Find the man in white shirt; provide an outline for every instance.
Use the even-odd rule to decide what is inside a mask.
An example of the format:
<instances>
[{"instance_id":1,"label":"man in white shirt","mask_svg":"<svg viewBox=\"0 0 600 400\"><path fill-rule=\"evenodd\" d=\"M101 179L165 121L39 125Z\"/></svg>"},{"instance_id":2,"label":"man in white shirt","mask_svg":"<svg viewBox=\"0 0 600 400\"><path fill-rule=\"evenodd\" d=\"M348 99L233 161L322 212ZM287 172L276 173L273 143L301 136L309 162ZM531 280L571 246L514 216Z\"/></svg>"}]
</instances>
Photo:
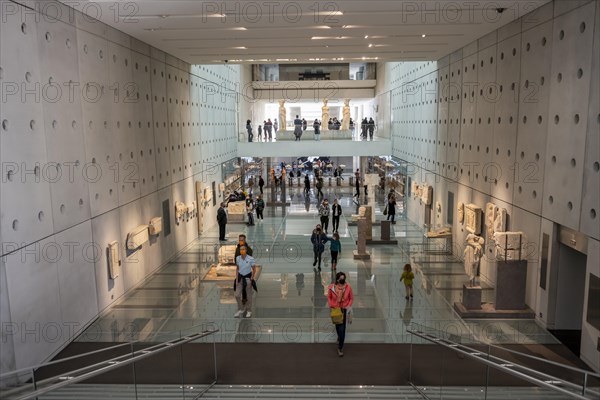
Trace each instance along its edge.
<instances>
[{"instance_id":1,"label":"man in white shirt","mask_svg":"<svg viewBox=\"0 0 600 400\"><path fill-rule=\"evenodd\" d=\"M256 272L255 260L252 256L248 255L246 246L240 246L240 255L236 257L236 278L234 285L235 296L238 306L238 310L234 315L235 319L241 317L245 314L246 319L251 317L252 300L253 294L252 289L255 285L254 280Z\"/></svg>"}]
</instances>

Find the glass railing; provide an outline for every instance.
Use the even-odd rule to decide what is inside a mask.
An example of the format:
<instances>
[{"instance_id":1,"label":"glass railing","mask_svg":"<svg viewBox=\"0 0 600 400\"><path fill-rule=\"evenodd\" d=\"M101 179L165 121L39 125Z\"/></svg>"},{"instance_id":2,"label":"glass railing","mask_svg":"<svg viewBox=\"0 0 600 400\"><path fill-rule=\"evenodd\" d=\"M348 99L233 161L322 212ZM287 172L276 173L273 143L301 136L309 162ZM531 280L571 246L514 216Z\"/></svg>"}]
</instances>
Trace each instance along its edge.
<instances>
[{"instance_id":1,"label":"glass railing","mask_svg":"<svg viewBox=\"0 0 600 400\"><path fill-rule=\"evenodd\" d=\"M166 389L170 394L168 398L196 398L217 382L217 367L215 334L218 330L200 332L196 326L179 332L170 332L154 338L153 343L135 342L124 343L61 359L28 368L10 372L0 376L0 398L8 400L71 398L87 398L86 393L109 391L113 390L121 397L134 399L147 397L148 385L154 386L152 390L156 391L156 383L160 382L161 388ZM200 367L192 377L183 371L189 371L190 364L196 364ZM212 345L197 347L190 351L192 344L212 342ZM181 393L181 396L172 397L174 393ZM106 394L105 398L112 397Z\"/></svg>"},{"instance_id":2,"label":"glass railing","mask_svg":"<svg viewBox=\"0 0 600 400\"><path fill-rule=\"evenodd\" d=\"M472 399L518 398L525 399L596 399L600 398L600 374L548 360L538 356L527 354L495 345L475 344L463 345L460 337L449 340L443 332L434 332L430 331L408 330L412 337L409 360L408 381L425 396L430 399L449 398L455 396Z\"/></svg>"}]
</instances>

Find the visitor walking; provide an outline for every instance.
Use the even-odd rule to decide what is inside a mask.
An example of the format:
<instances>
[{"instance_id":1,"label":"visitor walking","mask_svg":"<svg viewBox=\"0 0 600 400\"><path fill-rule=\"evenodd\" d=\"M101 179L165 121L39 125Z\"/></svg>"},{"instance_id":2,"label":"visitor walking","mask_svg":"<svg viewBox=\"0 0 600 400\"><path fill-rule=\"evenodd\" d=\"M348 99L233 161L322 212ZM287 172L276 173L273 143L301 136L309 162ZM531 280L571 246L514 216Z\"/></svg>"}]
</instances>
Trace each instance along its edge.
<instances>
[{"instance_id":1,"label":"visitor walking","mask_svg":"<svg viewBox=\"0 0 600 400\"><path fill-rule=\"evenodd\" d=\"M236 278L234 282L234 289L236 301L238 306L238 310L234 315L235 319L244 316L247 318L251 317L252 302L253 294L252 289L256 287L255 280L256 270L255 261L253 257L247 254L247 250L246 246L240 246L240 255L236 257Z\"/></svg>"},{"instance_id":2,"label":"visitor walking","mask_svg":"<svg viewBox=\"0 0 600 400\"><path fill-rule=\"evenodd\" d=\"M329 203L327 199L325 199L319 208L319 212L321 224L325 234L329 233L328 232L329 220L330 210Z\"/></svg>"},{"instance_id":3,"label":"visitor walking","mask_svg":"<svg viewBox=\"0 0 600 400\"><path fill-rule=\"evenodd\" d=\"M332 321L334 322L337 335L337 348L338 356L343 357L344 353L343 352L345 342L346 324L351 321L351 316L352 312L351 308L353 304L353 292L352 287L346 282L346 274L343 272L338 272L335 276L335 283L330 284L328 288L328 301L331 311ZM341 312L341 318L339 315Z\"/></svg>"},{"instance_id":4,"label":"visitor walking","mask_svg":"<svg viewBox=\"0 0 600 400\"><path fill-rule=\"evenodd\" d=\"M325 243L329 240L325 233L322 230L321 225L317 225L313 231L311 237L311 242L313 245L313 250L314 256L313 267L318 265L318 269L320 272L321 268L322 254L324 250Z\"/></svg>"},{"instance_id":5,"label":"visitor walking","mask_svg":"<svg viewBox=\"0 0 600 400\"><path fill-rule=\"evenodd\" d=\"M409 264L405 264L404 268L404 272L402 273L400 281L402 282L403 281L405 286L406 292L405 300L409 300L409 295L411 300L413 299L413 286L414 274L412 271L411 265Z\"/></svg>"},{"instance_id":6,"label":"visitor walking","mask_svg":"<svg viewBox=\"0 0 600 400\"><path fill-rule=\"evenodd\" d=\"M338 204L338 200L334 199L331 212L332 214L332 226L333 232L338 232L340 220L340 217L342 213L342 210L341 205Z\"/></svg>"}]
</instances>

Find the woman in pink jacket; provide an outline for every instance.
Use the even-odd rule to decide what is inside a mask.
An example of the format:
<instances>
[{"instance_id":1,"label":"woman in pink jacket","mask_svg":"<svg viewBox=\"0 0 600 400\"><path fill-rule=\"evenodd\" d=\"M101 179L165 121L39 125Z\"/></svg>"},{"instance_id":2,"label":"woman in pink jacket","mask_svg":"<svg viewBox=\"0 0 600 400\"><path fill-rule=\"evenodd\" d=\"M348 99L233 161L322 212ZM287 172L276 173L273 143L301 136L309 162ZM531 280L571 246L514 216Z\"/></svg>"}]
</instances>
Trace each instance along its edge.
<instances>
[{"instance_id":1,"label":"woman in pink jacket","mask_svg":"<svg viewBox=\"0 0 600 400\"><path fill-rule=\"evenodd\" d=\"M343 348L344 344L348 309L353 305L353 292L351 286L346 281L346 275L343 271L336 274L336 279L335 283L330 284L328 288L328 303L331 308L339 307L342 309L343 317L343 323L335 325L338 338L338 354L341 358L343 355Z\"/></svg>"}]
</instances>

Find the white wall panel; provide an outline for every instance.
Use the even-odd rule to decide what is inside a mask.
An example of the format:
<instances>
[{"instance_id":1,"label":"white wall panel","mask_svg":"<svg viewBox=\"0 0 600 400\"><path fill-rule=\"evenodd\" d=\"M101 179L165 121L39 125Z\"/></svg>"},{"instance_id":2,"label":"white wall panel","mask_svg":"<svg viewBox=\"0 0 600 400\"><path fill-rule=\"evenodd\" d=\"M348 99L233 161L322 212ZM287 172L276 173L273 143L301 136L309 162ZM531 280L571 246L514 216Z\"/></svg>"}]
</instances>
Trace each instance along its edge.
<instances>
[{"instance_id":1,"label":"white wall panel","mask_svg":"<svg viewBox=\"0 0 600 400\"><path fill-rule=\"evenodd\" d=\"M58 287L60 302L61 320L67 322L75 324L74 330L68 334L75 334L82 330L85 322L91 321L99 312L96 291L96 282L94 262L99 257L103 248L97 245L92 238L91 221L88 220L71 228L56 234L56 242L62 247L62 255L59 260L55 262L57 269ZM65 336L60 342L74 339L74 337Z\"/></svg>"},{"instance_id":2,"label":"white wall panel","mask_svg":"<svg viewBox=\"0 0 600 400\"><path fill-rule=\"evenodd\" d=\"M587 5L576 9L554 20L550 105L548 115L549 121L545 175L553 177L544 181L543 215L552 220L573 229L580 229L581 203L578 198L582 192L584 162L586 139L586 121L588 121L588 104L589 100L592 68L592 51L596 2L592 2Z\"/></svg>"},{"instance_id":3,"label":"white wall panel","mask_svg":"<svg viewBox=\"0 0 600 400\"><path fill-rule=\"evenodd\" d=\"M493 197L512 203L515 180L515 170L518 113L519 107L518 88L520 75L520 57L511 57L512 50L520 47L521 38L520 34L498 43L496 67L496 81L487 93L488 99L495 106L492 124L494 126L493 139L491 146L492 163L482 171L485 179L491 184L491 193Z\"/></svg>"},{"instance_id":4,"label":"white wall panel","mask_svg":"<svg viewBox=\"0 0 600 400\"><path fill-rule=\"evenodd\" d=\"M43 83L38 55L38 37L36 24L28 21L24 23L19 16L13 16L0 24L0 44L3 54L10 54L10 57L1 57L3 93L7 99L2 103L0 121L2 163L1 195L2 213L0 223L3 241L24 245L48 236L53 232L52 213L49 181L57 178L58 174L56 164L47 164L46 144L42 102L42 91Z\"/></svg>"},{"instance_id":5,"label":"white wall panel","mask_svg":"<svg viewBox=\"0 0 600 400\"><path fill-rule=\"evenodd\" d=\"M600 110L600 11L600 6L596 5L596 11L593 53L593 62L591 74L591 88L587 122L587 137L586 141L584 165L580 230L584 233L596 239L600 239L600 225L598 221L600 209Z\"/></svg>"},{"instance_id":6,"label":"white wall panel","mask_svg":"<svg viewBox=\"0 0 600 400\"><path fill-rule=\"evenodd\" d=\"M109 88L110 84L108 72L108 44L104 39L82 31L78 31L78 49L79 73L81 81L83 124L84 139L86 147L86 175L89 187L89 195L92 217L96 216L117 207L119 198L118 189L119 178L118 149L118 144L115 140L114 130L116 126L112 118L112 98Z\"/></svg>"},{"instance_id":7,"label":"white wall panel","mask_svg":"<svg viewBox=\"0 0 600 400\"><path fill-rule=\"evenodd\" d=\"M5 257L6 275L11 312L11 322L18 327L19 333L13 337L15 353L16 368L20 369L38 363L61 346L62 342L60 337L56 341L53 332L61 332L64 326L61 314L57 264L53 261L60 255L61 245L52 237L36 242L16 252Z\"/></svg>"},{"instance_id":8,"label":"white wall panel","mask_svg":"<svg viewBox=\"0 0 600 400\"><path fill-rule=\"evenodd\" d=\"M523 32L520 49L516 47L514 51L521 52L521 81L519 87L519 115L517 119L518 126L517 149L517 162L515 166L515 182L516 188L513 193L514 204L539 215L541 214L543 198L543 192L548 122L548 110L550 98L552 50L552 20ZM513 55L504 53L507 58Z\"/></svg>"},{"instance_id":9,"label":"white wall panel","mask_svg":"<svg viewBox=\"0 0 600 400\"><path fill-rule=\"evenodd\" d=\"M59 179L51 180L52 216L55 232L68 228L90 218L90 204L87 181L85 177L85 166L86 160L81 103L81 85L78 68L77 43L77 35L75 27L61 23L51 23L42 17L38 26L39 59L44 61L44 66L41 70L41 80L49 89L41 91L44 97L41 103L44 111L43 125L39 128L45 130L48 163L60 164L61 175Z\"/></svg>"}]
</instances>

